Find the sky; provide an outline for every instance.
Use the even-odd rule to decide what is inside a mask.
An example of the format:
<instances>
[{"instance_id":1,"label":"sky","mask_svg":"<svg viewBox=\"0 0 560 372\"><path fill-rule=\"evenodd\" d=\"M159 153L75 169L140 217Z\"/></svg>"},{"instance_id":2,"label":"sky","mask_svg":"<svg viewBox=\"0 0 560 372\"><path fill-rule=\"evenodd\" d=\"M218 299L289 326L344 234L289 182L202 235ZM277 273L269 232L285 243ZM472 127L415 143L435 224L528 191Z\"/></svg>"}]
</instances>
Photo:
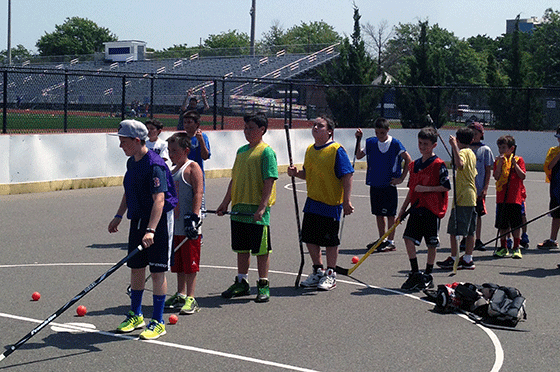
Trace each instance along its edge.
<instances>
[{"instance_id":1,"label":"sky","mask_svg":"<svg viewBox=\"0 0 560 372\"><path fill-rule=\"evenodd\" d=\"M200 1L174 0L104 0L82 1L58 0L11 0L12 16L12 48L20 44L32 52L37 53L35 44L43 34L53 32L56 25L62 25L68 17L76 16L94 21L97 25L107 28L121 40L139 40L147 42L147 47L159 50L181 44L195 46L210 35L233 30L250 34L251 26L250 8L252 0L204 0ZM403 23L413 23L427 19L430 24L437 24L461 38L485 34L493 38L505 33L506 19L514 19L519 13L523 19L533 16L542 17L547 7L560 11L557 1L527 0L355 0L257 0L256 39L260 39L277 20L284 30L304 22L323 21L332 26L338 33L349 36L353 30L353 2L357 5L362 16L361 24L369 23L377 27L384 20L391 27ZM0 50L7 49L7 34L8 0L3 0L4 7L0 14Z\"/></svg>"}]
</instances>

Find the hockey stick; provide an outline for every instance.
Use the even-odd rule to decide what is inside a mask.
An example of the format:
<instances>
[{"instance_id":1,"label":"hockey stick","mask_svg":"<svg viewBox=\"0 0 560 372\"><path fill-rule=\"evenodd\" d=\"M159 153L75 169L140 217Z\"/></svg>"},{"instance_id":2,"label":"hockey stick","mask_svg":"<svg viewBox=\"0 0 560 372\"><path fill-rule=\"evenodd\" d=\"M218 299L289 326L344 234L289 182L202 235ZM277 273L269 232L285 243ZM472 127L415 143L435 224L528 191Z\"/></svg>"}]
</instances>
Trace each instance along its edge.
<instances>
[{"instance_id":1,"label":"hockey stick","mask_svg":"<svg viewBox=\"0 0 560 372\"><path fill-rule=\"evenodd\" d=\"M501 235L500 235L485 243L482 245L487 245L504 237L516 230L521 228L535 221L536 220L541 218L555 211L560 208L560 205L552 209L520 225L508 231Z\"/></svg>"},{"instance_id":2,"label":"hockey stick","mask_svg":"<svg viewBox=\"0 0 560 372\"><path fill-rule=\"evenodd\" d=\"M246 212L225 211L224 211L223 214L228 214L234 216L241 216L252 217L254 214ZM218 212L215 210L202 210L202 214L203 213L217 214Z\"/></svg>"},{"instance_id":3,"label":"hockey stick","mask_svg":"<svg viewBox=\"0 0 560 372\"><path fill-rule=\"evenodd\" d=\"M360 146L361 137L359 138L357 138L356 142L352 164L352 167L354 170L356 158L356 153L358 150L359 144ZM345 215L343 213L339 235L339 240L342 241L342 235L344 224L345 219Z\"/></svg>"},{"instance_id":4,"label":"hockey stick","mask_svg":"<svg viewBox=\"0 0 560 372\"><path fill-rule=\"evenodd\" d=\"M385 233L364 255L354 266L349 269L343 268L337 265L335 268L336 273L347 276L351 275L363 262L364 260L372 254L385 239L388 236L393 232L396 228L407 216L411 211L419 203L417 201L407 209L403 214L401 218L397 218L395 222Z\"/></svg>"},{"instance_id":5,"label":"hockey stick","mask_svg":"<svg viewBox=\"0 0 560 372\"><path fill-rule=\"evenodd\" d=\"M177 252L189 238L185 237L178 246L174 248L173 253ZM129 284L126 290L128 296L131 297L131 285ZM146 278L144 283L147 283L148 281L151 277L151 272Z\"/></svg>"},{"instance_id":6,"label":"hockey stick","mask_svg":"<svg viewBox=\"0 0 560 372\"><path fill-rule=\"evenodd\" d=\"M5 352L0 355L0 362L25 343L31 338L63 313L75 303L82 298L113 273L123 265L136 254L144 249L141 245L140 245L112 267L73 298L31 331L15 344L9 347Z\"/></svg>"},{"instance_id":7,"label":"hockey stick","mask_svg":"<svg viewBox=\"0 0 560 372\"><path fill-rule=\"evenodd\" d=\"M296 279L295 283L295 287L299 289L299 285L303 269L305 262L305 258L302 240L301 239L301 226L297 194L296 185L294 176L291 177L295 211L297 228L298 234L298 238L300 253L300 265ZM289 159L289 163L290 167L293 166L293 162L291 144L289 127L288 123L284 123L284 127L286 135L288 155Z\"/></svg>"}]
</instances>

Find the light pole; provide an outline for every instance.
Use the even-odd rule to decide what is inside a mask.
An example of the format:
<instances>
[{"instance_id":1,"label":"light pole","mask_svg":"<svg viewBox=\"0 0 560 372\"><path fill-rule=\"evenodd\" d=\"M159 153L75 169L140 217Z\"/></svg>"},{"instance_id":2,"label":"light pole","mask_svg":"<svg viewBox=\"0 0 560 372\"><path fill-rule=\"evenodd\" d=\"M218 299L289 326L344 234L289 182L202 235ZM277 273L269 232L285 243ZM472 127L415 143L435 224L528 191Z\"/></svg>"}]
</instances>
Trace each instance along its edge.
<instances>
[{"instance_id":1,"label":"light pole","mask_svg":"<svg viewBox=\"0 0 560 372\"><path fill-rule=\"evenodd\" d=\"M250 11L251 19L251 26L250 47L250 52L251 56L255 56L255 30L256 10L256 0L252 0L252 6Z\"/></svg>"},{"instance_id":2,"label":"light pole","mask_svg":"<svg viewBox=\"0 0 560 372\"><path fill-rule=\"evenodd\" d=\"M7 39L7 51L8 65L12 65L11 50L11 0L8 0L8 20Z\"/></svg>"}]
</instances>

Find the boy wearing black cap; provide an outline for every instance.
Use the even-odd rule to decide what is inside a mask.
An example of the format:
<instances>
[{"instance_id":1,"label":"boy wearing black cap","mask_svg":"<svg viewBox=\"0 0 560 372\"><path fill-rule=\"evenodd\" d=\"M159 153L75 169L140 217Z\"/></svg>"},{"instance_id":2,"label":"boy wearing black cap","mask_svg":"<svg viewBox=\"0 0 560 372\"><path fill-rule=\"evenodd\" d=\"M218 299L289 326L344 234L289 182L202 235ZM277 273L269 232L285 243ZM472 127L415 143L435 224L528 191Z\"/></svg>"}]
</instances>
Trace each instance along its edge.
<instances>
[{"instance_id":1,"label":"boy wearing black cap","mask_svg":"<svg viewBox=\"0 0 560 372\"><path fill-rule=\"evenodd\" d=\"M169 270L171 262L174 217L173 210L177 203L177 197L172 176L163 159L157 154L147 148L148 130L144 124L135 120L125 120L120 123L118 133L121 148L128 157L127 170L123 180L124 194L116 214L109 224L108 229L109 233L116 233L125 212L131 221L129 232L128 251L132 252L140 243L145 249L128 260L127 264L131 269L131 308L125 320L118 326L117 331L123 333L131 332L145 325L142 309L142 299L145 281L145 268L149 265L153 286L153 311L152 320L148 326L139 336L143 339L155 339L166 333L163 318L164 305L167 288L165 272Z\"/></svg>"}]
</instances>

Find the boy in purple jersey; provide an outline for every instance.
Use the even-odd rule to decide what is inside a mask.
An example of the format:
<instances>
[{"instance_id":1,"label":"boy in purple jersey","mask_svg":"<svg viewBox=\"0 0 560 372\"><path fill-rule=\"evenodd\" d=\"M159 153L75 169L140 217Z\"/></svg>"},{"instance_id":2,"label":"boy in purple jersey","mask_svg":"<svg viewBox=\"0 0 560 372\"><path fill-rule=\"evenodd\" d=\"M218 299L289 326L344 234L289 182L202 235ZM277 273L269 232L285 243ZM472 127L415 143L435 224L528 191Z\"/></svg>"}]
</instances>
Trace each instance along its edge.
<instances>
[{"instance_id":1,"label":"boy in purple jersey","mask_svg":"<svg viewBox=\"0 0 560 372\"><path fill-rule=\"evenodd\" d=\"M163 318L164 303L167 290L165 272L169 270L171 261L173 230L173 210L177 203L177 197L171 173L161 157L147 148L148 130L144 124L135 120L125 120L120 123L118 133L121 148L128 157L127 168L123 181L124 193L116 214L109 224L108 229L109 233L116 233L125 212L131 221L129 232L128 250L130 254L140 243L145 249L128 260L127 264L131 269L131 308L125 320L118 326L117 331L123 333L131 332L145 325L142 309L142 299L145 282L145 268L149 265L153 286L153 311L152 320L148 326L139 336L143 339L156 339L166 333Z\"/></svg>"},{"instance_id":2,"label":"boy in purple jersey","mask_svg":"<svg viewBox=\"0 0 560 372\"><path fill-rule=\"evenodd\" d=\"M357 160L367 156L367 163L366 184L370 186L370 195L371 211L376 217L377 226L380 238L384 235L387 228L395 223L398 201L397 185L402 183L406 177L411 158L401 142L389 135L389 124L385 118L378 118L374 124L376 137L367 138L364 149L357 145L356 154ZM395 231L394 230L378 248L379 251L392 251L396 249L394 242ZM362 129L358 128L355 135L360 142L363 135ZM368 249L372 247L376 241L367 245ZM404 170L402 165L404 159ZM388 221L386 226L385 219Z\"/></svg>"}]
</instances>

